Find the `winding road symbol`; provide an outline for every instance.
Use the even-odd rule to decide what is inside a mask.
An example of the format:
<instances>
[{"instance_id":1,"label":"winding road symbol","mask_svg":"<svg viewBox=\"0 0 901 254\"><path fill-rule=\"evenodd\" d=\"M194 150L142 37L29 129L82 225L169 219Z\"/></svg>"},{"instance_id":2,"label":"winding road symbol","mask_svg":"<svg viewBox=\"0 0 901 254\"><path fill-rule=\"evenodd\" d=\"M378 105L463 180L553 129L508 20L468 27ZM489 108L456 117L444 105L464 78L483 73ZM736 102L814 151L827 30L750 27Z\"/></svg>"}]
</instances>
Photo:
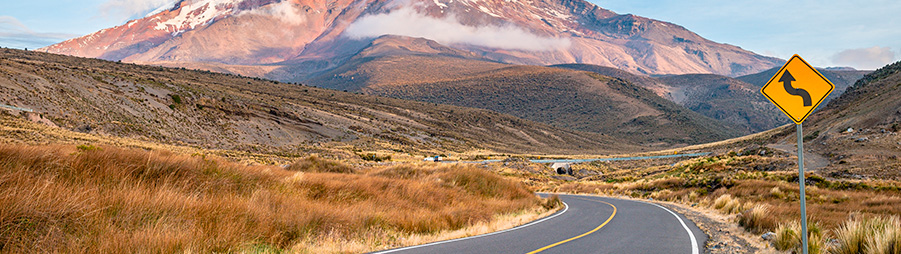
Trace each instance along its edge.
<instances>
[{"instance_id":1,"label":"winding road symbol","mask_svg":"<svg viewBox=\"0 0 901 254\"><path fill-rule=\"evenodd\" d=\"M820 105L831 92L835 86L830 82L815 69L811 66L798 55L793 55L774 75L761 89L761 93L780 109L796 123L800 124Z\"/></svg>"},{"instance_id":2,"label":"winding road symbol","mask_svg":"<svg viewBox=\"0 0 901 254\"><path fill-rule=\"evenodd\" d=\"M796 96L801 96L803 100L803 107L809 107L812 103L810 94L806 90L802 89L797 89L792 86L791 82L796 80L794 78L788 70L786 70L778 82L782 82L784 88L788 94Z\"/></svg>"}]
</instances>

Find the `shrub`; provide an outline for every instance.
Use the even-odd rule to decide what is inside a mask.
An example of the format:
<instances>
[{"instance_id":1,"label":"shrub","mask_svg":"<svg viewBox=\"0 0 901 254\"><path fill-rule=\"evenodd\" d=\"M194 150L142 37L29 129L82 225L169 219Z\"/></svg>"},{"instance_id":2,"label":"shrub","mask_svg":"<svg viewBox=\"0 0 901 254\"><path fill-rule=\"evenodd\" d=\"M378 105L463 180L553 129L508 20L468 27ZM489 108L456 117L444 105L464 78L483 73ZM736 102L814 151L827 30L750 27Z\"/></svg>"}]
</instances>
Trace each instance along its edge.
<instances>
[{"instance_id":1,"label":"shrub","mask_svg":"<svg viewBox=\"0 0 901 254\"><path fill-rule=\"evenodd\" d=\"M739 225L740 225L750 232L757 233L762 233L771 230L775 228L775 220L773 216L771 216L769 206L762 204L758 204L754 206L754 207L738 216L739 221Z\"/></svg>"},{"instance_id":2,"label":"shrub","mask_svg":"<svg viewBox=\"0 0 901 254\"><path fill-rule=\"evenodd\" d=\"M896 215L889 217L858 217L850 219L841 225L836 231L837 246L833 249L831 253L839 254L854 253L865 253L886 254L901 253L901 223Z\"/></svg>"},{"instance_id":3,"label":"shrub","mask_svg":"<svg viewBox=\"0 0 901 254\"><path fill-rule=\"evenodd\" d=\"M544 203L541 205L546 209L552 209L562 205L562 201L560 199L558 195L554 194L544 200Z\"/></svg>"},{"instance_id":4,"label":"shrub","mask_svg":"<svg viewBox=\"0 0 901 254\"><path fill-rule=\"evenodd\" d=\"M781 224L777 227L775 236L772 241L773 246L778 250L783 251L791 251L794 253L801 253L801 237L800 233L801 229L801 224L797 221L793 221L788 224ZM823 253L825 250L825 237L823 236L823 232L819 223L808 221L808 253L813 254Z\"/></svg>"},{"instance_id":5,"label":"shrub","mask_svg":"<svg viewBox=\"0 0 901 254\"><path fill-rule=\"evenodd\" d=\"M370 154L361 154L359 155L363 160L368 161L380 162L383 161L390 161L391 159L391 155L379 156L378 155L373 153L368 153Z\"/></svg>"},{"instance_id":6,"label":"shrub","mask_svg":"<svg viewBox=\"0 0 901 254\"><path fill-rule=\"evenodd\" d=\"M290 171L310 172L331 173L353 173L355 172L354 168L346 164L340 162L322 158L315 155L311 155L292 164L286 169Z\"/></svg>"}]
</instances>

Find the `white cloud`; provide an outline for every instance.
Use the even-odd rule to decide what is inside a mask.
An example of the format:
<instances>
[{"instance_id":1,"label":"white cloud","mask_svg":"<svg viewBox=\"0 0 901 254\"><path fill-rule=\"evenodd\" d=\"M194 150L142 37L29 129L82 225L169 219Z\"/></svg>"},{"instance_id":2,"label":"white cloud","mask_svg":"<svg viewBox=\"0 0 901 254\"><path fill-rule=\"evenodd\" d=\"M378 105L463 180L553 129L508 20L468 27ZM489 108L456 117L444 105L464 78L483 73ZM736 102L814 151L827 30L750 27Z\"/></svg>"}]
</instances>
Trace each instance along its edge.
<instances>
[{"instance_id":1,"label":"white cloud","mask_svg":"<svg viewBox=\"0 0 901 254\"><path fill-rule=\"evenodd\" d=\"M282 20L287 23L295 25L301 24L306 22L305 16L301 13L299 11L291 1L284 1L277 3L268 5L248 11L242 12L241 15L249 14L258 15L271 16L276 17Z\"/></svg>"},{"instance_id":2,"label":"white cloud","mask_svg":"<svg viewBox=\"0 0 901 254\"><path fill-rule=\"evenodd\" d=\"M33 49L50 45L71 38L78 36L74 34L54 33L46 33L36 32L29 28L14 17L8 16L0 16L0 46L14 48L29 48Z\"/></svg>"},{"instance_id":3,"label":"white cloud","mask_svg":"<svg viewBox=\"0 0 901 254\"><path fill-rule=\"evenodd\" d=\"M388 34L431 39L443 44L465 44L495 48L515 50L540 51L558 50L568 48L572 42L567 38L542 37L515 26L511 25L502 26L490 25L475 27L463 25L455 16L449 15L443 18L439 18L423 15L409 7L399 9L386 14L371 15L360 18L349 26L345 32L348 37L356 39L377 37Z\"/></svg>"},{"instance_id":4,"label":"white cloud","mask_svg":"<svg viewBox=\"0 0 901 254\"><path fill-rule=\"evenodd\" d=\"M876 69L892 62L895 58L895 53L888 47L881 47L876 46L868 48L849 49L836 53L832 58L833 63L840 65L849 65L858 69Z\"/></svg>"},{"instance_id":5,"label":"white cloud","mask_svg":"<svg viewBox=\"0 0 901 254\"><path fill-rule=\"evenodd\" d=\"M99 15L104 18L119 20L126 20L145 16L149 14L154 13L173 7L177 0L108 0L99 6Z\"/></svg>"}]
</instances>

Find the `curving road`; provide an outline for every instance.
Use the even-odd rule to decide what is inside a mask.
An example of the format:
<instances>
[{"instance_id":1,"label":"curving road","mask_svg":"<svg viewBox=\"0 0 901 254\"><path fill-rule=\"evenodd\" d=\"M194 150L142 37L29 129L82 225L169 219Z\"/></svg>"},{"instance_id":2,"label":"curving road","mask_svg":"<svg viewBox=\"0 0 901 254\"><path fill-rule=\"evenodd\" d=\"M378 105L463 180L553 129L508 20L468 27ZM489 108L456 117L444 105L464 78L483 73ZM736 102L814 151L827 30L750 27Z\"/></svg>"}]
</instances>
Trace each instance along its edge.
<instances>
[{"instance_id":1,"label":"curving road","mask_svg":"<svg viewBox=\"0 0 901 254\"><path fill-rule=\"evenodd\" d=\"M477 236L383 251L378 253L677 253L696 254L701 252L707 236L688 219L661 206L652 203L603 197L576 195L559 195L566 205L565 209L548 217L513 229Z\"/></svg>"}]
</instances>

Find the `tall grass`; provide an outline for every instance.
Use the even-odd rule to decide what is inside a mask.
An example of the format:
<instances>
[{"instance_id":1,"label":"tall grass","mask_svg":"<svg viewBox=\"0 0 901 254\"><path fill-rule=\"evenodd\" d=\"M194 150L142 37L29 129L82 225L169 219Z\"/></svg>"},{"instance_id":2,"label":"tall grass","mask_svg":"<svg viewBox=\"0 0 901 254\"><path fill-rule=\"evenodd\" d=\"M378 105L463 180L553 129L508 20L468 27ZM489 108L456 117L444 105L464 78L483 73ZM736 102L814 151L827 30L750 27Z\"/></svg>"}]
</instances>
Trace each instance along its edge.
<instances>
[{"instance_id":1,"label":"tall grass","mask_svg":"<svg viewBox=\"0 0 901 254\"><path fill-rule=\"evenodd\" d=\"M309 246L336 239L342 244L354 242L363 245L358 251L397 245L404 236L457 229L488 220L497 214L509 213L539 206L541 202L523 185L471 167L413 168L424 173L414 178L389 178L376 174L314 173L318 171L347 171L340 165L322 166L324 161L309 163L320 159L308 159L285 169L277 167L239 165L213 158L184 156L161 152L103 147L99 149L79 149L69 146L0 146L0 249L4 252L125 252L136 250L151 252L249 252L264 250L310 251ZM375 171L385 173L396 169L387 168ZM308 167L326 167L315 170Z\"/></svg>"},{"instance_id":2,"label":"tall grass","mask_svg":"<svg viewBox=\"0 0 901 254\"><path fill-rule=\"evenodd\" d=\"M883 216L873 217L855 216L844 223L836 230L835 234L838 245L830 252L836 254L861 253L888 254L901 253L901 221L895 216Z\"/></svg>"},{"instance_id":3,"label":"tall grass","mask_svg":"<svg viewBox=\"0 0 901 254\"><path fill-rule=\"evenodd\" d=\"M787 224L780 224L776 229L776 235L773 240L773 245L777 250L784 251L790 251L794 253L801 253L802 246L801 241L802 232L800 223L797 221L793 221ZM824 235L825 233L819 223L814 221L808 221L808 227L807 231L808 237L808 253L813 254L825 253L827 247L825 242L826 238Z\"/></svg>"},{"instance_id":4,"label":"tall grass","mask_svg":"<svg viewBox=\"0 0 901 254\"><path fill-rule=\"evenodd\" d=\"M776 227L775 217L771 216L769 206L764 204L758 204L748 210L742 213L738 217L739 225L743 227L747 230L754 233L762 233Z\"/></svg>"}]
</instances>

